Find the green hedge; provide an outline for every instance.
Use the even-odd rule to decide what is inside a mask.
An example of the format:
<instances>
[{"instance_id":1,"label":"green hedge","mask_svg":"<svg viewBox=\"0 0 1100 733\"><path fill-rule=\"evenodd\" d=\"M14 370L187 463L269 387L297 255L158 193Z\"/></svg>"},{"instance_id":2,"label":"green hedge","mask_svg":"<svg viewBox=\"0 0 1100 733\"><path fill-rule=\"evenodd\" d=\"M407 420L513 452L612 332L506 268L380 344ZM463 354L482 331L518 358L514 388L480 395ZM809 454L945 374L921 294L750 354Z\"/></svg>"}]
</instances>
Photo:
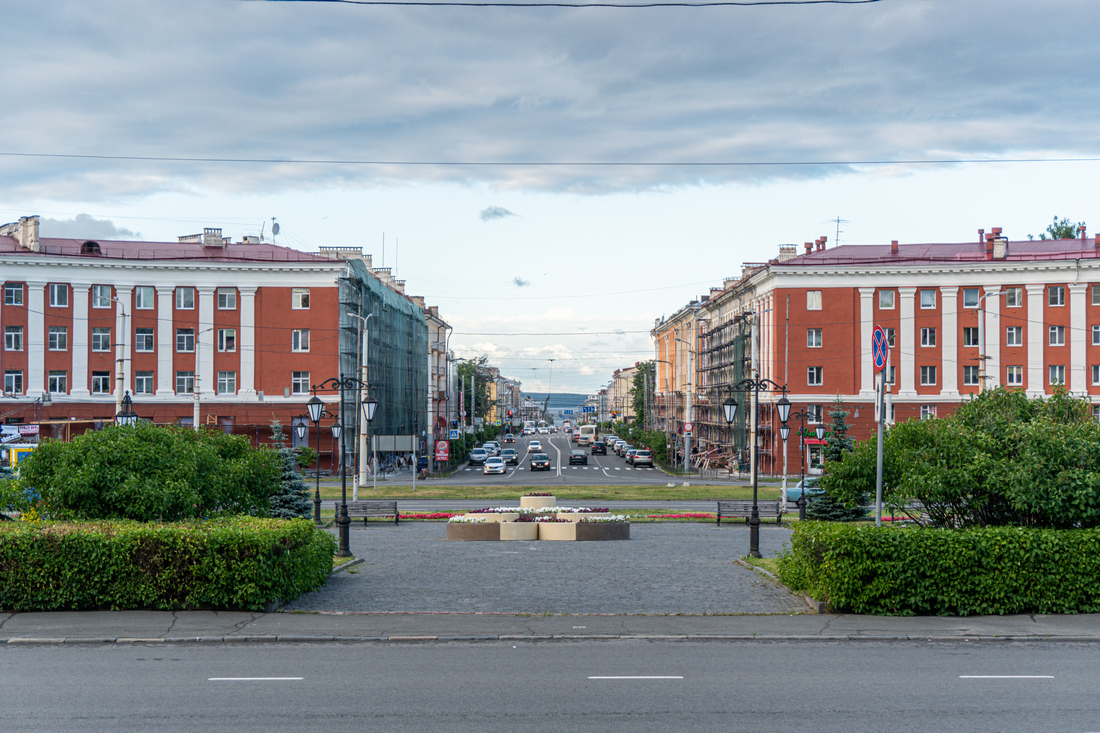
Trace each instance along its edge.
<instances>
[{"instance_id":1,"label":"green hedge","mask_svg":"<svg viewBox=\"0 0 1100 733\"><path fill-rule=\"evenodd\" d=\"M779 559L779 575L786 585L826 603L830 611L882 615L958 615L1040 613L1100 613L1100 529L1062 530L1009 527L998 527L951 530L808 522L795 525L789 551Z\"/></svg>"},{"instance_id":2,"label":"green hedge","mask_svg":"<svg viewBox=\"0 0 1100 733\"><path fill-rule=\"evenodd\" d=\"M326 584L336 543L331 535L317 528L308 520L283 520L235 517L203 521L146 524L127 521L108 521L77 523L41 522L10 522L0 524L0 608L4 611L38 611L76 609L205 609L260 610L277 599L285 602Z\"/></svg>"}]
</instances>

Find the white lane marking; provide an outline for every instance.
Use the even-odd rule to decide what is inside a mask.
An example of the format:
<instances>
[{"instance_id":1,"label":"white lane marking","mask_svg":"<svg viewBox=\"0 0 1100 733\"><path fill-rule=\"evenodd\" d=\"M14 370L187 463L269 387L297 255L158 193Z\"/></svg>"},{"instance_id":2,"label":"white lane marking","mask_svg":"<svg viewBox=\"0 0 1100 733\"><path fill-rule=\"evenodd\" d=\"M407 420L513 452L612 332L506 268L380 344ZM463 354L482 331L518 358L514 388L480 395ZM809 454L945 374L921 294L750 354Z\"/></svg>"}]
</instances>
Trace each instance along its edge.
<instances>
[{"instance_id":1,"label":"white lane marking","mask_svg":"<svg viewBox=\"0 0 1100 733\"><path fill-rule=\"evenodd\" d=\"M684 676L589 676L588 679L593 680L663 680L684 679Z\"/></svg>"},{"instance_id":2,"label":"white lane marking","mask_svg":"<svg viewBox=\"0 0 1100 733\"><path fill-rule=\"evenodd\" d=\"M1054 679L1054 675L959 675L959 679Z\"/></svg>"},{"instance_id":3,"label":"white lane marking","mask_svg":"<svg viewBox=\"0 0 1100 733\"><path fill-rule=\"evenodd\" d=\"M207 682L295 682L304 678L299 677L208 677Z\"/></svg>"}]
</instances>

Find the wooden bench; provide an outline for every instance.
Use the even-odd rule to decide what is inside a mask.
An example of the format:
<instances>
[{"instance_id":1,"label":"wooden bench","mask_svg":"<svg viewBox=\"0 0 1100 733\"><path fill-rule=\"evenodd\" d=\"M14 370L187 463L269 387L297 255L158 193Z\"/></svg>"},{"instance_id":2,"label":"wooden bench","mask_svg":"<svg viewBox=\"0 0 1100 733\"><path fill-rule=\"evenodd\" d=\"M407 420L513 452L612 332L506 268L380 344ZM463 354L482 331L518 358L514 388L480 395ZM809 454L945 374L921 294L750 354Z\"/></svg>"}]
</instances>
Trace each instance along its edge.
<instances>
[{"instance_id":1,"label":"wooden bench","mask_svg":"<svg viewBox=\"0 0 1100 733\"><path fill-rule=\"evenodd\" d=\"M349 518L362 518L366 527L369 517L394 517L395 524L399 524L399 513L395 501L371 500L373 501L347 501L347 510ZM337 501L335 505L337 517L339 515L341 502Z\"/></svg>"},{"instance_id":2,"label":"wooden bench","mask_svg":"<svg viewBox=\"0 0 1100 733\"><path fill-rule=\"evenodd\" d=\"M746 519L746 524L751 517L752 505L752 500L730 500L726 501L718 500L717 505L717 525L721 523L723 516L727 518L733 517ZM757 501L758 514L761 518L775 516L777 524L780 524L783 511L782 503L778 501Z\"/></svg>"}]
</instances>

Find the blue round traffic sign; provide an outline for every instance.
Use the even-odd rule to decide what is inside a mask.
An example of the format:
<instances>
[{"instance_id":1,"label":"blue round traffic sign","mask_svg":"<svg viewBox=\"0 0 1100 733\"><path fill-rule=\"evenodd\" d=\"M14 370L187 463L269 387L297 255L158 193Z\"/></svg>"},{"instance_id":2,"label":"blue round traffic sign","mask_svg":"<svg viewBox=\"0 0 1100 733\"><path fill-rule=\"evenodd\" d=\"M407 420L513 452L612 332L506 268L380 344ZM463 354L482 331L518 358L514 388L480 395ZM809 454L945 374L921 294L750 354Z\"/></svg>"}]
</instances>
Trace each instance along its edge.
<instances>
[{"instance_id":1,"label":"blue round traffic sign","mask_svg":"<svg viewBox=\"0 0 1100 733\"><path fill-rule=\"evenodd\" d=\"M886 334L884 329L880 326L876 326L873 333L872 340L872 352L874 367L877 372L881 372L885 368L887 361L889 348Z\"/></svg>"}]
</instances>

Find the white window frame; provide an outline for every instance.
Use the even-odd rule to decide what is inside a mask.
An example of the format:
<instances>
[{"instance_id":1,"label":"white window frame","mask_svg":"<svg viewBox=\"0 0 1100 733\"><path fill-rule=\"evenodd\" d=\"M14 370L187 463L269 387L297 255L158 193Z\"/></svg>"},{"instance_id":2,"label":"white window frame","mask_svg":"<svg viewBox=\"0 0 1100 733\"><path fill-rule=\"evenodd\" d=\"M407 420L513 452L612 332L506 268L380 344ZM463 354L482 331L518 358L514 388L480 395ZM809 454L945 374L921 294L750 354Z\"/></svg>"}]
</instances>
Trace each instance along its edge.
<instances>
[{"instance_id":1,"label":"white window frame","mask_svg":"<svg viewBox=\"0 0 1100 733\"><path fill-rule=\"evenodd\" d=\"M4 394L19 395L24 394L23 370L6 370L4 373Z\"/></svg>"},{"instance_id":2,"label":"white window frame","mask_svg":"<svg viewBox=\"0 0 1100 733\"><path fill-rule=\"evenodd\" d=\"M1048 365L1048 383L1051 385L1065 385L1065 365Z\"/></svg>"},{"instance_id":3,"label":"white window frame","mask_svg":"<svg viewBox=\"0 0 1100 733\"><path fill-rule=\"evenodd\" d=\"M217 306L218 310L236 310L236 292L235 288L218 288L216 292L217 294Z\"/></svg>"},{"instance_id":4,"label":"white window frame","mask_svg":"<svg viewBox=\"0 0 1100 733\"><path fill-rule=\"evenodd\" d=\"M1063 307L1065 304L1065 287L1060 285L1048 286L1048 307Z\"/></svg>"},{"instance_id":5,"label":"white window frame","mask_svg":"<svg viewBox=\"0 0 1100 733\"><path fill-rule=\"evenodd\" d=\"M219 371L217 379L217 394L222 395L232 395L236 394L236 371Z\"/></svg>"},{"instance_id":6,"label":"white window frame","mask_svg":"<svg viewBox=\"0 0 1100 733\"><path fill-rule=\"evenodd\" d=\"M823 405L819 404L807 404L805 410L807 416L806 421L809 424L821 424L823 421Z\"/></svg>"},{"instance_id":7,"label":"white window frame","mask_svg":"<svg viewBox=\"0 0 1100 733\"><path fill-rule=\"evenodd\" d=\"M1095 364L1091 366L1092 380L1092 386L1100 385L1100 364Z\"/></svg>"},{"instance_id":8,"label":"white window frame","mask_svg":"<svg viewBox=\"0 0 1100 733\"><path fill-rule=\"evenodd\" d=\"M4 292L4 305L9 306L20 306L24 305L23 287L22 284L11 284L5 283Z\"/></svg>"},{"instance_id":9,"label":"white window frame","mask_svg":"<svg viewBox=\"0 0 1100 733\"><path fill-rule=\"evenodd\" d=\"M194 353L195 347L195 329L191 328L181 328L176 330L176 353Z\"/></svg>"},{"instance_id":10,"label":"white window frame","mask_svg":"<svg viewBox=\"0 0 1100 733\"><path fill-rule=\"evenodd\" d=\"M935 419L936 417L936 405L926 405L921 405L920 420Z\"/></svg>"},{"instance_id":11,"label":"white window frame","mask_svg":"<svg viewBox=\"0 0 1100 733\"><path fill-rule=\"evenodd\" d=\"M920 386L935 386L937 383L937 367L934 365L926 365L920 367Z\"/></svg>"},{"instance_id":12,"label":"white window frame","mask_svg":"<svg viewBox=\"0 0 1100 733\"><path fill-rule=\"evenodd\" d=\"M151 328L137 328L135 331L135 352L146 353L155 352L155 329Z\"/></svg>"},{"instance_id":13,"label":"white window frame","mask_svg":"<svg viewBox=\"0 0 1100 733\"><path fill-rule=\"evenodd\" d=\"M113 298L113 294L112 286L108 285L92 285L92 308L105 309L110 308Z\"/></svg>"},{"instance_id":14,"label":"white window frame","mask_svg":"<svg viewBox=\"0 0 1100 733\"><path fill-rule=\"evenodd\" d=\"M175 376L175 394L194 394L194 371L176 371Z\"/></svg>"},{"instance_id":15,"label":"white window frame","mask_svg":"<svg viewBox=\"0 0 1100 733\"><path fill-rule=\"evenodd\" d=\"M218 343L217 348L219 352L236 352L236 329L218 329Z\"/></svg>"},{"instance_id":16,"label":"white window frame","mask_svg":"<svg viewBox=\"0 0 1100 733\"><path fill-rule=\"evenodd\" d=\"M136 371L134 378L134 394L154 394L155 388L154 371Z\"/></svg>"},{"instance_id":17,"label":"white window frame","mask_svg":"<svg viewBox=\"0 0 1100 733\"><path fill-rule=\"evenodd\" d=\"M178 310L193 310L195 307L195 291L194 287L186 286L175 287L175 308Z\"/></svg>"},{"instance_id":18,"label":"white window frame","mask_svg":"<svg viewBox=\"0 0 1100 733\"><path fill-rule=\"evenodd\" d=\"M310 308L310 288L292 288L292 309L298 310L299 309L305 310Z\"/></svg>"},{"instance_id":19,"label":"white window frame","mask_svg":"<svg viewBox=\"0 0 1100 733\"><path fill-rule=\"evenodd\" d=\"M893 310L895 307L895 290L881 290L878 292L879 308L881 310Z\"/></svg>"},{"instance_id":20,"label":"white window frame","mask_svg":"<svg viewBox=\"0 0 1100 733\"><path fill-rule=\"evenodd\" d=\"M980 304L980 293L979 288L962 288L962 298L963 308L978 308Z\"/></svg>"},{"instance_id":21,"label":"white window frame","mask_svg":"<svg viewBox=\"0 0 1100 733\"><path fill-rule=\"evenodd\" d=\"M807 386L823 386L823 366L811 366L807 368Z\"/></svg>"},{"instance_id":22,"label":"white window frame","mask_svg":"<svg viewBox=\"0 0 1100 733\"><path fill-rule=\"evenodd\" d=\"M808 290L806 294L807 296L807 310L816 311L822 310L822 290Z\"/></svg>"},{"instance_id":23,"label":"white window frame","mask_svg":"<svg viewBox=\"0 0 1100 733\"><path fill-rule=\"evenodd\" d=\"M921 327L921 347L936 347L936 328L932 327Z\"/></svg>"},{"instance_id":24,"label":"white window frame","mask_svg":"<svg viewBox=\"0 0 1100 733\"><path fill-rule=\"evenodd\" d=\"M1010 347L1023 346L1023 326L1010 326L1006 328L1006 334L1005 343L1006 347Z\"/></svg>"},{"instance_id":25,"label":"white window frame","mask_svg":"<svg viewBox=\"0 0 1100 733\"><path fill-rule=\"evenodd\" d=\"M310 329L292 329L292 352L309 352Z\"/></svg>"},{"instance_id":26,"label":"white window frame","mask_svg":"<svg viewBox=\"0 0 1100 733\"><path fill-rule=\"evenodd\" d=\"M980 378L979 367L975 365L963 365L963 377L962 384L965 386L978 386Z\"/></svg>"},{"instance_id":27,"label":"white window frame","mask_svg":"<svg viewBox=\"0 0 1100 733\"><path fill-rule=\"evenodd\" d=\"M919 291L920 297L920 309L935 309L937 300L935 289L922 289Z\"/></svg>"},{"instance_id":28,"label":"white window frame","mask_svg":"<svg viewBox=\"0 0 1100 733\"><path fill-rule=\"evenodd\" d=\"M69 307L69 285L62 283L51 283L49 286L49 292L50 306L56 308L65 308Z\"/></svg>"},{"instance_id":29,"label":"white window frame","mask_svg":"<svg viewBox=\"0 0 1100 733\"><path fill-rule=\"evenodd\" d=\"M1006 386L1023 386L1023 365L1011 365L1006 367Z\"/></svg>"},{"instance_id":30,"label":"white window frame","mask_svg":"<svg viewBox=\"0 0 1100 733\"><path fill-rule=\"evenodd\" d=\"M1023 288L1018 286L1014 286L1005 288L1006 298L1006 307L1013 308L1019 308L1023 306Z\"/></svg>"},{"instance_id":31,"label":"white window frame","mask_svg":"<svg viewBox=\"0 0 1100 733\"><path fill-rule=\"evenodd\" d=\"M890 349L895 347L895 328L886 328L885 331L887 338L887 344Z\"/></svg>"},{"instance_id":32,"label":"white window frame","mask_svg":"<svg viewBox=\"0 0 1100 733\"><path fill-rule=\"evenodd\" d=\"M47 376L47 391L52 394L67 394L68 390L67 379L67 371L63 370L50 370Z\"/></svg>"},{"instance_id":33,"label":"white window frame","mask_svg":"<svg viewBox=\"0 0 1100 733\"><path fill-rule=\"evenodd\" d=\"M91 374L91 390L92 394L112 394L111 381L111 372L107 371L93 371Z\"/></svg>"},{"instance_id":34,"label":"white window frame","mask_svg":"<svg viewBox=\"0 0 1100 733\"><path fill-rule=\"evenodd\" d=\"M111 352L111 327L93 327L91 334L91 343L90 347L92 352ZM103 344L106 339L106 345Z\"/></svg>"},{"instance_id":35,"label":"white window frame","mask_svg":"<svg viewBox=\"0 0 1100 733\"><path fill-rule=\"evenodd\" d=\"M963 340L962 347L979 347L979 327L963 327Z\"/></svg>"},{"instance_id":36,"label":"white window frame","mask_svg":"<svg viewBox=\"0 0 1100 733\"><path fill-rule=\"evenodd\" d=\"M1091 345L1095 346L1100 345L1100 325L1093 325L1091 328L1091 332L1092 336L1091 341Z\"/></svg>"},{"instance_id":37,"label":"white window frame","mask_svg":"<svg viewBox=\"0 0 1100 733\"><path fill-rule=\"evenodd\" d=\"M1048 346L1065 346L1065 327L1053 325L1048 327Z\"/></svg>"},{"instance_id":38,"label":"white window frame","mask_svg":"<svg viewBox=\"0 0 1100 733\"><path fill-rule=\"evenodd\" d=\"M1100 284L1092 284L1091 287L1091 305L1095 306L1100 305Z\"/></svg>"},{"instance_id":39,"label":"white window frame","mask_svg":"<svg viewBox=\"0 0 1100 733\"><path fill-rule=\"evenodd\" d=\"M822 328L807 328L807 348L822 348Z\"/></svg>"},{"instance_id":40,"label":"white window frame","mask_svg":"<svg viewBox=\"0 0 1100 733\"><path fill-rule=\"evenodd\" d=\"M152 286L138 286L134 288L135 309L142 309L151 310L155 308L156 296L155 288Z\"/></svg>"},{"instance_id":41,"label":"white window frame","mask_svg":"<svg viewBox=\"0 0 1100 733\"><path fill-rule=\"evenodd\" d=\"M4 326L4 351L24 351L23 340L24 330L22 326Z\"/></svg>"},{"instance_id":42,"label":"white window frame","mask_svg":"<svg viewBox=\"0 0 1100 733\"><path fill-rule=\"evenodd\" d=\"M292 371L292 378L291 393L297 395L309 393L310 383L310 372L306 371Z\"/></svg>"},{"instance_id":43,"label":"white window frame","mask_svg":"<svg viewBox=\"0 0 1100 733\"><path fill-rule=\"evenodd\" d=\"M67 326L48 326L48 341L47 345L49 351L67 351L67 340L68 330Z\"/></svg>"}]
</instances>

